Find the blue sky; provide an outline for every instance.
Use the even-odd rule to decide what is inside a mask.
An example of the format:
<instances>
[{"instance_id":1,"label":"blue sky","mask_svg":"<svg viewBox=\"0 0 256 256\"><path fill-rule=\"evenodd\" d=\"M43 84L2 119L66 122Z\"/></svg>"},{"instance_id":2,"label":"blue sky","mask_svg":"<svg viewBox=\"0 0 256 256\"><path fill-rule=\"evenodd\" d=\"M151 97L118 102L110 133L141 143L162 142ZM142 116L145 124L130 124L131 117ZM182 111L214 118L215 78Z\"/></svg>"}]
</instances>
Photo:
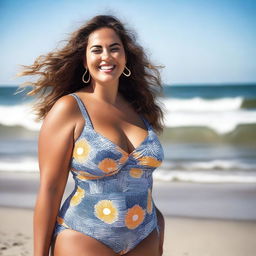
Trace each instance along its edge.
<instances>
[{"instance_id":1,"label":"blue sky","mask_svg":"<svg viewBox=\"0 0 256 256\"><path fill-rule=\"evenodd\" d=\"M163 82L167 84L214 83L231 83L256 82L256 1L242 0L238 1L218 0L206 1L192 0L146 1L142 0L114 1L57 0L53 1L45 0L0 0L0 84L17 84L25 79L14 79L14 75L19 69L19 64L32 64L37 56L53 50L62 39L66 39L69 33L75 30L88 19L98 14L112 14L117 16L130 28L136 31L139 41L144 47L153 62L166 66L162 71Z\"/></svg>"}]
</instances>

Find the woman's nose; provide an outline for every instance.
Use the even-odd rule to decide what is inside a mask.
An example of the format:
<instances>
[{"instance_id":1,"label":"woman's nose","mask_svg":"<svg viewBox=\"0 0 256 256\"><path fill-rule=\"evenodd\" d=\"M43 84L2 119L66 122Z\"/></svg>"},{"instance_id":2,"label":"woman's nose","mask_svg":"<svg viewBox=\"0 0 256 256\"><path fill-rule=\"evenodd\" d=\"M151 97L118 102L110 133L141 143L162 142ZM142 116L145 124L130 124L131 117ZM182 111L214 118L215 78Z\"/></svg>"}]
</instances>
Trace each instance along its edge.
<instances>
[{"instance_id":1,"label":"woman's nose","mask_svg":"<svg viewBox=\"0 0 256 256\"><path fill-rule=\"evenodd\" d=\"M111 54L110 53L107 49L103 51L102 54L102 58L103 60L107 60L111 58Z\"/></svg>"}]
</instances>

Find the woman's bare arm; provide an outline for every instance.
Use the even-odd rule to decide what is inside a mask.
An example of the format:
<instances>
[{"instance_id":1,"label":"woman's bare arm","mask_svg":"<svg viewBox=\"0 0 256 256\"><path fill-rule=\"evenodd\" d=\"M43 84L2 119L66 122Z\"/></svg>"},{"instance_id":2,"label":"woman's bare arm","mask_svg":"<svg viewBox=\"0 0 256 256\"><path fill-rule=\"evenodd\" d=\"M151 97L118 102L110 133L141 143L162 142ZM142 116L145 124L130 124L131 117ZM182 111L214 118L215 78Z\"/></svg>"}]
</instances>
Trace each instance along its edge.
<instances>
[{"instance_id":1,"label":"woman's bare arm","mask_svg":"<svg viewBox=\"0 0 256 256\"><path fill-rule=\"evenodd\" d=\"M38 148L38 152L40 175L40 185L34 210L34 256L48 256L50 247L52 233L54 228L56 218L69 174L69 167L72 151L75 126L74 117L74 106L72 97L68 96L64 96L56 102L45 118L39 134Z\"/></svg>"}]
</instances>

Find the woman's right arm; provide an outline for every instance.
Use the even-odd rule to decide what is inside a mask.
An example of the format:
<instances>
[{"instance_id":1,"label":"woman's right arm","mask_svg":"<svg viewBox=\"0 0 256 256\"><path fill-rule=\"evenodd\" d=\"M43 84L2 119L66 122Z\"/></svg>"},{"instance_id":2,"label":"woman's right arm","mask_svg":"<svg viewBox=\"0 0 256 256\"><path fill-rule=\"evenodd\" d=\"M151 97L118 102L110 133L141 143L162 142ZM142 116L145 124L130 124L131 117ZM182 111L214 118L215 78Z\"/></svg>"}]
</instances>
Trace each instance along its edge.
<instances>
[{"instance_id":1,"label":"woman's right arm","mask_svg":"<svg viewBox=\"0 0 256 256\"><path fill-rule=\"evenodd\" d=\"M72 97L64 96L56 102L45 118L39 134L38 147L38 154L40 174L40 185L34 210L34 217L33 221L34 233L34 256L48 256L51 242L51 238L54 228L57 215L68 178L70 161L73 147L73 140L75 127L74 116L74 106Z\"/></svg>"}]
</instances>

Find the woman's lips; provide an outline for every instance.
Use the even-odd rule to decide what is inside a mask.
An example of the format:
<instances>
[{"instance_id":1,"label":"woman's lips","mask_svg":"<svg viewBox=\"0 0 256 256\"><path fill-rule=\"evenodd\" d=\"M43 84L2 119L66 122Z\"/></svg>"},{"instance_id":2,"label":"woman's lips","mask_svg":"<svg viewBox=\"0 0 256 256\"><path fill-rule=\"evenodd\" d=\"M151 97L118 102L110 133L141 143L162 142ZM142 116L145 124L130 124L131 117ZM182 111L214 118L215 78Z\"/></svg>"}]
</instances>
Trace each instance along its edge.
<instances>
[{"instance_id":1,"label":"woman's lips","mask_svg":"<svg viewBox=\"0 0 256 256\"><path fill-rule=\"evenodd\" d=\"M115 65L101 65L103 66L99 66L99 69L101 72L108 73L113 71L115 67Z\"/></svg>"}]
</instances>

